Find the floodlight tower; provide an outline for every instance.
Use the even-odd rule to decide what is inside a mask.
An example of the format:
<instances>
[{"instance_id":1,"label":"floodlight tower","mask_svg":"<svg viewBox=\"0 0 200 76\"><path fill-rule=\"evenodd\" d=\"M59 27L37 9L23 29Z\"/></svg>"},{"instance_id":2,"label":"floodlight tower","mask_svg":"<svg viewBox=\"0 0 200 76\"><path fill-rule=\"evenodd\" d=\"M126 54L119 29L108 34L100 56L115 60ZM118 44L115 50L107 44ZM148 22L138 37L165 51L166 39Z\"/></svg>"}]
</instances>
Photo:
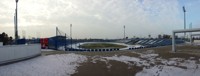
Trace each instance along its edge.
<instances>
[{"instance_id":1,"label":"floodlight tower","mask_svg":"<svg viewBox=\"0 0 200 76\"><path fill-rule=\"evenodd\" d=\"M186 11L185 6L183 6L184 18L184 29L186 29L186 13L185 15ZM184 31L184 39L186 35L186 34Z\"/></svg>"},{"instance_id":2,"label":"floodlight tower","mask_svg":"<svg viewBox=\"0 0 200 76\"><path fill-rule=\"evenodd\" d=\"M18 15L17 11L18 3L19 0L16 0L16 4L15 15L15 40L19 39L18 38Z\"/></svg>"}]
</instances>

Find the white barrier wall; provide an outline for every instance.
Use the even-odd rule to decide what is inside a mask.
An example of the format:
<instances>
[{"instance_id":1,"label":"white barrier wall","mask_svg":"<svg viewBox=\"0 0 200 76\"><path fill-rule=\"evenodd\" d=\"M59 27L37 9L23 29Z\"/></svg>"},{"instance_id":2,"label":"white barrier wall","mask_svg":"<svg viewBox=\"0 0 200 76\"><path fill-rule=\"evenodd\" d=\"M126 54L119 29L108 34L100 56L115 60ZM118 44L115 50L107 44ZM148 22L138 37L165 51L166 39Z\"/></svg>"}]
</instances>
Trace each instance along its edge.
<instances>
[{"instance_id":1,"label":"white barrier wall","mask_svg":"<svg viewBox=\"0 0 200 76\"><path fill-rule=\"evenodd\" d=\"M0 46L3 46L3 44L4 43L0 42Z\"/></svg>"},{"instance_id":2,"label":"white barrier wall","mask_svg":"<svg viewBox=\"0 0 200 76\"><path fill-rule=\"evenodd\" d=\"M41 45L39 44L34 44L30 45L16 45L4 46L0 46L0 64L10 62L19 60L28 58L36 56L41 54Z\"/></svg>"}]
</instances>

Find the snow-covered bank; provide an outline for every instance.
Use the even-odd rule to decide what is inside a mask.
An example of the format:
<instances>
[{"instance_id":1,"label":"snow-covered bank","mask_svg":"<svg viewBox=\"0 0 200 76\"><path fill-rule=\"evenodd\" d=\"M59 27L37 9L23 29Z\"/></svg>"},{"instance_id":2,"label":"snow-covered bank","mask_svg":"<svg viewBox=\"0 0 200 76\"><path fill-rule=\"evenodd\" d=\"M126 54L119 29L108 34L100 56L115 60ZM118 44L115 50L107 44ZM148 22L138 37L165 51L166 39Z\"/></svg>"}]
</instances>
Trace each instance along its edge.
<instances>
[{"instance_id":1,"label":"snow-covered bank","mask_svg":"<svg viewBox=\"0 0 200 76\"><path fill-rule=\"evenodd\" d=\"M8 65L2 66L0 66L0 76L69 76L74 73L75 73L77 68L79 65L79 63L81 63L87 60L87 57L82 55L72 54L61 54L59 55L54 55L42 56L32 59L25 61L20 62Z\"/></svg>"}]
</instances>

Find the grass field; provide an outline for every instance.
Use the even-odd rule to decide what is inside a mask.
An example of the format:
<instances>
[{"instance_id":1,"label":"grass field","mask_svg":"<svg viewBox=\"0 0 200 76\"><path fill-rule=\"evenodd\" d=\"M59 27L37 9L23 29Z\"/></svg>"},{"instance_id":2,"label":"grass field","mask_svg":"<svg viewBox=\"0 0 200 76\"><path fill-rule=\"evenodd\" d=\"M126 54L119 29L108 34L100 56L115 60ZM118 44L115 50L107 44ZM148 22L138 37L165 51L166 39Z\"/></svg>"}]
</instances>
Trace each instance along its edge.
<instances>
[{"instance_id":1,"label":"grass field","mask_svg":"<svg viewBox=\"0 0 200 76\"><path fill-rule=\"evenodd\" d=\"M105 48L125 48L127 46L115 44L109 43L89 43L87 44L80 45L80 48L92 49Z\"/></svg>"}]
</instances>

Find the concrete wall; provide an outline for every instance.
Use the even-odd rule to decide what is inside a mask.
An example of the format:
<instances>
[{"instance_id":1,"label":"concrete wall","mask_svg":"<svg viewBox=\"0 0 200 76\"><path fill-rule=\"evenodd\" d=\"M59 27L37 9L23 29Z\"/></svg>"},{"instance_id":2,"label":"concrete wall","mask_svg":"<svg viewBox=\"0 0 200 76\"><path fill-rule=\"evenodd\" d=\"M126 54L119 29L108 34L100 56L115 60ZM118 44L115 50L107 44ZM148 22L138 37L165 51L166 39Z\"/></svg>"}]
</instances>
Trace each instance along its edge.
<instances>
[{"instance_id":1,"label":"concrete wall","mask_svg":"<svg viewBox=\"0 0 200 76\"><path fill-rule=\"evenodd\" d=\"M12 45L4 46L0 46L0 64L11 62L20 60L25 59L36 56L41 54L41 45L39 44L34 44L30 45Z\"/></svg>"}]
</instances>

